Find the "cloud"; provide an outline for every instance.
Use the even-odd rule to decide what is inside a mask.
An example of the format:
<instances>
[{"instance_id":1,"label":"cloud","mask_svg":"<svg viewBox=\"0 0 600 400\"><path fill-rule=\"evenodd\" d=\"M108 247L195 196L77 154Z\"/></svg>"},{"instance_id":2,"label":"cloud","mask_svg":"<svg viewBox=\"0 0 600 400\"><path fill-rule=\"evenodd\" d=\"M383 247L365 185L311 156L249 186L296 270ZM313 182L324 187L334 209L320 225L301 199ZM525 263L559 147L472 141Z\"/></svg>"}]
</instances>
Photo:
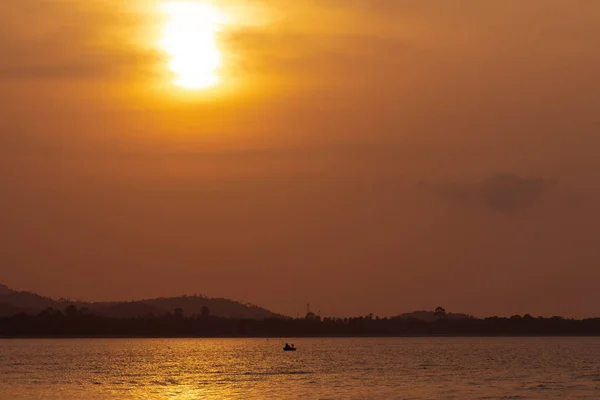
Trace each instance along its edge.
<instances>
[{"instance_id":1,"label":"cloud","mask_svg":"<svg viewBox=\"0 0 600 400\"><path fill-rule=\"evenodd\" d=\"M0 6L0 50L3 56L0 62L0 79L88 79L138 76L152 66L160 56L157 52L134 45L148 21L142 14L125 8L111 1L101 3L95 0L84 2L58 1L21 0L17 2L3 2ZM28 29L23 29L21 24L26 21Z\"/></svg>"},{"instance_id":2,"label":"cloud","mask_svg":"<svg viewBox=\"0 0 600 400\"><path fill-rule=\"evenodd\" d=\"M529 208L537 204L544 199L557 184L557 180L552 180L540 178L529 179L520 177L513 174L498 174L484 181L477 186L477 194L480 200L489 207L501 211L516 211Z\"/></svg>"},{"instance_id":3,"label":"cloud","mask_svg":"<svg viewBox=\"0 0 600 400\"><path fill-rule=\"evenodd\" d=\"M510 173L501 173L492 176L480 182L473 184L460 183L456 184L441 184L431 185L424 183L420 183L420 187L426 187L444 198L470 205L478 205L497 212L510 213L523 212L538 206L552 194L558 183L556 179L534 178L526 178Z\"/></svg>"}]
</instances>

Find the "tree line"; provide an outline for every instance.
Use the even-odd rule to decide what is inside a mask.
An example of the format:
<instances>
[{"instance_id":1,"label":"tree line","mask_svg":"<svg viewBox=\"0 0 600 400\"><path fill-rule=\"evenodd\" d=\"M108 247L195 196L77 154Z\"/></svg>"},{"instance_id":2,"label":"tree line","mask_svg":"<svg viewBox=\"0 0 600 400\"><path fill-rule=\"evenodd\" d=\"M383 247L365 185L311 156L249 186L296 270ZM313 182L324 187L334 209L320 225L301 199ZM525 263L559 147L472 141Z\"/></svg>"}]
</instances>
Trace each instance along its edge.
<instances>
[{"instance_id":1,"label":"tree line","mask_svg":"<svg viewBox=\"0 0 600 400\"><path fill-rule=\"evenodd\" d=\"M308 318L231 319L212 316L206 307L198 314L185 316L181 308L162 315L149 315L132 318L114 318L95 315L84 309L79 309L71 305L64 310L48 309L36 315L19 314L14 316L0 318L0 336L5 337L316 337L320 336L335 337L364 336L426 336L441 335L464 336L503 336L566 335L600 335L600 318L577 320L558 317L548 318L516 315L508 318L500 317L453 319L447 317L442 308L435 311L436 320L430 321L401 317L382 318L371 315L349 318L322 318L315 316Z\"/></svg>"}]
</instances>

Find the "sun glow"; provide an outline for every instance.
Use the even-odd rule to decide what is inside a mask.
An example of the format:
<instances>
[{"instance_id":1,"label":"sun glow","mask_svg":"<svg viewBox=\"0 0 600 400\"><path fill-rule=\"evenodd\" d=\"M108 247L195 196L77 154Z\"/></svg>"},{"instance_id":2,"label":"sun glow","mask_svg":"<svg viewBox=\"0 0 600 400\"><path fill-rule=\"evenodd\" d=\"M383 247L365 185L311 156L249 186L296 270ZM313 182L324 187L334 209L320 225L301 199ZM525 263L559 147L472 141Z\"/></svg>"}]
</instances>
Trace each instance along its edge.
<instances>
[{"instance_id":1,"label":"sun glow","mask_svg":"<svg viewBox=\"0 0 600 400\"><path fill-rule=\"evenodd\" d=\"M164 30L161 46L170 57L169 69L175 76L173 83L178 86L188 89L204 89L218 84L220 80L218 70L222 63L222 58L217 41L217 34L220 26L223 22L223 18L214 7L206 3L190 1L166 2L163 7L168 16L168 20Z\"/></svg>"}]
</instances>

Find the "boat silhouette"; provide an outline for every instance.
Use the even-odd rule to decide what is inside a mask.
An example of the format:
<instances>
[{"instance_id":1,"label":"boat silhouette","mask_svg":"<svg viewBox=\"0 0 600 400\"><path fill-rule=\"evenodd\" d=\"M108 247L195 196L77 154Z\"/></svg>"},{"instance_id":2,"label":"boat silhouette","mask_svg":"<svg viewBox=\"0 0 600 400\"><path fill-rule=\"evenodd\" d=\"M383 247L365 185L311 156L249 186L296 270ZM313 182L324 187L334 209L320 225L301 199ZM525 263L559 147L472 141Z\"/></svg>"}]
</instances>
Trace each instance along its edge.
<instances>
[{"instance_id":1,"label":"boat silhouette","mask_svg":"<svg viewBox=\"0 0 600 400\"><path fill-rule=\"evenodd\" d=\"M285 351L295 351L297 350L294 345L293 343L290 347L290 345L286 343L285 347L282 349Z\"/></svg>"}]
</instances>

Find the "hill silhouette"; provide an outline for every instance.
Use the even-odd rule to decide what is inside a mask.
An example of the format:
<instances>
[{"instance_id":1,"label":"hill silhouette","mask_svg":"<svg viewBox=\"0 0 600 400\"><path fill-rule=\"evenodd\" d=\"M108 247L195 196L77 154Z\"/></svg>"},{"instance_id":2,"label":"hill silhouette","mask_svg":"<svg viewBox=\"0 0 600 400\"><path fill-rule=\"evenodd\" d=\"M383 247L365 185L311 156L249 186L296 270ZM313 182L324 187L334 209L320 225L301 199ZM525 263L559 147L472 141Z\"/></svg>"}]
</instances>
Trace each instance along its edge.
<instances>
[{"instance_id":1,"label":"hill silhouette","mask_svg":"<svg viewBox=\"0 0 600 400\"><path fill-rule=\"evenodd\" d=\"M166 298L159 298L136 301L122 302L90 302L72 301L68 299L54 299L29 292L12 290L0 284L0 316L11 316L21 313L32 315L36 315L47 309L63 310L71 305L98 316L114 318L126 318L150 316L161 316L173 312L178 309L185 317L203 313L203 309L207 309L211 316L236 319L251 319L284 318L284 316L274 313L264 308L255 305L243 303L223 298L210 298L203 296L185 296Z\"/></svg>"},{"instance_id":2,"label":"hill silhouette","mask_svg":"<svg viewBox=\"0 0 600 400\"><path fill-rule=\"evenodd\" d=\"M418 311L389 318L381 318L372 314L350 318L321 317L310 312L304 318L290 318L279 315L260 307L227 299L198 296L185 296L126 302L74 302L67 299L56 300L33 293L13 291L0 284L0 337L309 337L313 336L334 337L363 336L433 336L437 335L476 336L600 335L600 318L568 319L556 316L550 318L534 317L529 314L498 317L477 318L464 314L450 313L440 306L432 311Z\"/></svg>"},{"instance_id":3,"label":"hill silhouette","mask_svg":"<svg viewBox=\"0 0 600 400\"><path fill-rule=\"evenodd\" d=\"M0 295L7 294L9 294L11 291L7 286L0 284Z\"/></svg>"},{"instance_id":4,"label":"hill silhouette","mask_svg":"<svg viewBox=\"0 0 600 400\"><path fill-rule=\"evenodd\" d=\"M429 322L435 321L439 319L438 315L436 315L435 311L424 311L420 310L415 312L404 313L397 316L399 318L411 319ZM463 320L472 318L470 315L462 313L448 313L444 315L446 319L455 320Z\"/></svg>"}]
</instances>

